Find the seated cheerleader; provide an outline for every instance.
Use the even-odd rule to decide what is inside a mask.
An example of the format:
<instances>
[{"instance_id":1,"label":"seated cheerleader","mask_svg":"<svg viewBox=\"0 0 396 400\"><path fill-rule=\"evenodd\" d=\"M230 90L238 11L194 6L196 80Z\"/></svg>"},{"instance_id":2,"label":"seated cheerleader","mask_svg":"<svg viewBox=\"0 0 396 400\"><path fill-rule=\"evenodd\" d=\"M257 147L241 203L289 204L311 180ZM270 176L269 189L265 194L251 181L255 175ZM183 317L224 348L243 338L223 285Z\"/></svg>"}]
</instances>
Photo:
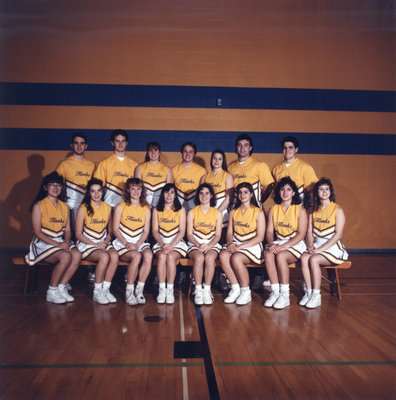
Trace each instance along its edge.
<instances>
[{"instance_id":1,"label":"seated cheerleader","mask_svg":"<svg viewBox=\"0 0 396 400\"><path fill-rule=\"evenodd\" d=\"M216 202L216 197L212 186L204 182L198 187L195 198L195 202L196 206L188 212L187 218L188 255L193 261L193 277L195 281L195 293L194 300L195 304L200 305L204 304L209 305L213 303L214 299L211 290L211 285L213 278L215 267L215 261L221 249L219 242L221 237L222 223L223 218L221 213L215 208ZM202 289L202 281L204 269L205 264L205 284Z\"/></svg>"},{"instance_id":2,"label":"seated cheerleader","mask_svg":"<svg viewBox=\"0 0 396 400\"><path fill-rule=\"evenodd\" d=\"M148 237L150 230L150 220L151 214L147 203L142 181L137 178L129 178L126 182L124 189L124 201L119 204L115 207L113 221L113 232L116 238L113 242L114 247L117 251L120 259L129 263L127 274L126 301L129 305L145 304L146 300L143 294L144 285L151 269L152 258L152 254L149 243L145 242ZM138 268L142 259L136 291L134 285L138 272Z\"/></svg>"},{"instance_id":3,"label":"seated cheerleader","mask_svg":"<svg viewBox=\"0 0 396 400\"><path fill-rule=\"evenodd\" d=\"M304 240L307 229L307 214L304 208L300 204L300 200L297 188L293 180L289 177L283 177L276 186L274 197L275 204L269 212L267 220L267 234L266 232L267 244L265 254L265 263L267 271L271 284L272 293L269 298L265 301L264 306L278 309L282 309L290 305L289 282L289 264L295 263L299 259L306 249Z\"/></svg>"},{"instance_id":4,"label":"seated cheerleader","mask_svg":"<svg viewBox=\"0 0 396 400\"><path fill-rule=\"evenodd\" d=\"M310 213L309 215L307 237L307 251L301 256L301 263L303 275L306 287L306 292L300 301L299 304L308 308L315 308L321 305L320 284L321 286L321 266L341 264L348 259L348 254L341 241L342 236L345 223L345 215L341 207L335 203L335 196L332 182L326 178L321 178L315 185L313 191L312 205L308 207Z\"/></svg>"},{"instance_id":5,"label":"seated cheerleader","mask_svg":"<svg viewBox=\"0 0 396 400\"><path fill-rule=\"evenodd\" d=\"M185 210L181 205L176 195L177 191L176 186L171 183L167 183L162 190L157 207L153 209L152 224L152 235L157 242L153 248L153 252L157 257L157 271L159 282L159 293L156 301L160 304L166 303L171 304L175 303L174 292L174 284L176 273L176 267L179 259L186 256L187 252L187 244L182 240L185 234L186 226L186 214Z\"/></svg>"},{"instance_id":6,"label":"seated cheerleader","mask_svg":"<svg viewBox=\"0 0 396 400\"><path fill-rule=\"evenodd\" d=\"M237 186L236 191L237 198L235 207L230 213L226 237L227 244L220 254L221 267L227 276L231 284L231 290L223 302L228 303L235 303L239 305L244 305L251 302L251 291L249 287L249 274L247 268L247 264L252 263L261 264L263 250L262 241L264 240L265 226L265 219L263 211L259 208L254 193L253 186L247 182L242 182Z\"/></svg>"},{"instance_id":7,"label":"seated cheerleader","mask_svg":"<svg viewBox=\"0 0 396 400\"><path fill-rule=\"evenodd\" d=\"M77 241L77 248L82 253L82 258L96 263L95 280L93 295L93 300L100 304L116 303L117 299L110 293L110 286L118 265L118 255L110 243L111 239L111 206L103 202L104 194L103 182L97 178L93 178L88 182L85 194L82 203L77 212L75 233Z\"/></svg>"},{"instance_id":8,"label":"seated cheerleader","mask_svg":"<svg viewBox=\"0 0 396 400\"><path fill-rule=\"evenodd\" d=\"M69 294L66 286L78 267L81 259L81 254L70 241L71 237L70 220L70 214L68 206L64 201L66 196L64 188L63 179L58 173L53 172L43 178L39 192L34 200L30 209L32 213L33 239L30 245L30 249L29 253L25 258L27 264L31 266L43 261L54 265L46 298L48 302L59 304L74 301L74 298Z\"/></svg>"}]
</instances>

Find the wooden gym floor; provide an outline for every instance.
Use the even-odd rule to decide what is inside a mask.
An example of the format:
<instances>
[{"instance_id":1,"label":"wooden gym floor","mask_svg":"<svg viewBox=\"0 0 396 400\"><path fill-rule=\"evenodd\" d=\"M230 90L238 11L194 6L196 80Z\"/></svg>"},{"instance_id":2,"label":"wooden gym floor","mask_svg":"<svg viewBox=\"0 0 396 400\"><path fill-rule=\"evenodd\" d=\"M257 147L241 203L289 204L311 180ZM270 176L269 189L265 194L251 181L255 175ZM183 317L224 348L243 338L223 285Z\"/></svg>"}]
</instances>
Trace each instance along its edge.
<instances>
[{"instance_id":1,"label":"wooden gym floor","mask_svg":"<svg viewBox=\"0 0 396 400\"><path fill-rule=\"evenodd\" d=\"M212 306L195 307L184 290L176 289L176 303L172 305L157 305L155 286L149 286L145 292L148 301L145 306L129 307L123 300L124 287L121 270L116 276L113 291L119 299L117 304L103 306L93 303L86 270L80 269L71 282L76 302L65 305L48 304L44 297L51 269L41 268L37 295L23 296L25 267L11 265L11 257L17 255L3 252L0 256L0 352L1 356L0 399L96 399L337 399L394 399L396 395L396 255L377 255L351 256L352 269L340 272L343 297L342 302L330 295L326 281L322 285L322 307L312 310L298 306L297 302L301 295L301 271L291 271L291 306L283 310L266 309L262 304L268 294L265 290L254 292L252 303L246 306L227 305L223 303L224 293L214 290L215 302Z\"/></svg>"}]
</instances>

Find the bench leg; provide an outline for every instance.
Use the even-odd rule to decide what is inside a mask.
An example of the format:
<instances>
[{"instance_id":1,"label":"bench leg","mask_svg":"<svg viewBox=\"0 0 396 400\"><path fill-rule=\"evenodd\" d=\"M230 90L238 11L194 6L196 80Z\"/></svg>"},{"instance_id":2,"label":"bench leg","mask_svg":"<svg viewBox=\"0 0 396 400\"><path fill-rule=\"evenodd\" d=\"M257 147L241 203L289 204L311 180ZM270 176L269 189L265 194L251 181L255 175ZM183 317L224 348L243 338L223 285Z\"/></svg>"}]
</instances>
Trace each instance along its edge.
<instances>
[{"instance_id":1,"label":"bench leg","mask_svg":"<svg viewBox=\"0 0 396 400\"><path fill-rule=\"evenodd\" d=\"M328 268L327 271L330 288L331 295L336 295L339 301L342 299L341 290L339 280L338 270L333 268Z\"/></svg>"},{"instance_id":2,"label":"bench leg","mask_svg":"<svg viewBox=\"0 0 396 400\"><path fill-rule=\"evenodd\" d=\"M33 292L37 290L37 286L39 273L39 266L27 266L24 289L24 295Z\"/></svg>"}]
</instances>

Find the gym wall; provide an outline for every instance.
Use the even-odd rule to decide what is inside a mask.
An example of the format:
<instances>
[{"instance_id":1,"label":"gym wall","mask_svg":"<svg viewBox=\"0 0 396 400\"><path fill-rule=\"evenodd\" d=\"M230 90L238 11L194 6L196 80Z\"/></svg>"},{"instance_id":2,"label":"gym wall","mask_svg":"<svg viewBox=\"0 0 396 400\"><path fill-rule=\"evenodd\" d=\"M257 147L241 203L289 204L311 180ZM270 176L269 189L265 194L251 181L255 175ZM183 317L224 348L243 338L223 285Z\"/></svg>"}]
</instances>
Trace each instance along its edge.
<instances>
[{"instance_id":1,"label":"gym wall","mask_svg":"<svg viewBox=\"0 0 396 400\"><path fill-rule=\"evenodd\" d=\"M245 131L253 137L255 156L272 167L281 160L280 138L290 134L300 139L300 157L313 165L317 175L331 178L335 186L337 201L345 210L347 221L343 240L347 248L360 251L396 249L393 216L395 194L394 173L396 148L395 61L395 19L391 1L332 1L190 0L95 1L79 2L75 0L52 2L48 0L36 1L2 1L0 28L0 207L1 215L0 248L26 248L31 240L30 204L36 194L43 176L55 169L58 163L68 155L71 133L86 132L89 142L87 157L97 163L112 151L109 139L112 130L119 128L129 131L129 155L142 163L146 143L155 139L163 146L162 161L172 166L180 161L180 145L188 139L197 143L200 161L208 167L210 152L218 146L226 151L228 162L235 160L234 141L238 134ZM270 199L265 204L266 211L273 204Z\"/></svg>"}]
</instances>

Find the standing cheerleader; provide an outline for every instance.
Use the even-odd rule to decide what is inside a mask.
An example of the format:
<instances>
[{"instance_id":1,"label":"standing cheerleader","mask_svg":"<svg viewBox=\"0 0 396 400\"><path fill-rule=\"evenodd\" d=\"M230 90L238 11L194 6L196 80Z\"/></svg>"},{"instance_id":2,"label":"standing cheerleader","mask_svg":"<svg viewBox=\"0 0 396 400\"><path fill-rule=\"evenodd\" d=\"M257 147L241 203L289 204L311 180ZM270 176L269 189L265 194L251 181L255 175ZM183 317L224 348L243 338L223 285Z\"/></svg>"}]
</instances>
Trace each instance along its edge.
<instances>
[{"instance_id":1,"label":"standing cheerleader","mask_svg":"<svg viewBox=\"0 0 396 400\"><path fill-rule=\"evenodd\" d=\"M230 213L226 237L227 244L220 254L221 265L231 284L231 291L223 302L243 305L248 304L251 300L251 292L249 286L249 274L247 268L247 264L253 262L257 264L261 264L263 251L262 242L264 240L265 226L265 219L263 211L259 208L254 193L253 186L247 182L243 182L238 185L236 189L237 199L235 207Z\"/></svg>"},{"instance_id":2,"label":"standing cheerleader","mask_svg":"<svg viewBox=\"0 0 396 400\"><path fill-rule=\"evenodd\" d=\"M142 181L137 178L129 178L126 182L124 190L124 201L117 205L114 211L113 226L113 232L116 238L113 242L113 246L117 251L120 259L129 263L127 274L126 301L129 305L145 304L146 300L143 294L144 285L151 269L152 255L149 243L145 242L150 232L150 220L151 214L145 198L145 193ZM138 274L138 269L142 259L137 286L135 291L135 281Z\"/></svg>"},{"instance_id":3,"label":"standing cheerleader","mask_svg":"<svg viewBox=\"0 0 396 400\"><path fill-rule=\"evenodd\" d=\"M88 182L85 194L77 213L76 224L76 231L77 247L82 254L82 258L96 263L94 291L93 294L93 300L100 304L116 303L117 299L110 293L110 288L112 280L118 265L118 255L111 245L111 208L108 204L103 202L104 194L103 182L97 178L93 178Z\"/></svg>"},{"instance_id":4,"label":"standing cheerleader","mask_svg":"<svg viewBox=\"0 0 396 400\"><path fill-rule=\"evenodd\" d=\"M173 183L168 183L163 187L157 207L153 209L152 230L153 237L157 242L153 248L153 253L158 257L157 270L159 282L159 293L156 301L160 304L166 303L171 304L175 303L174 292L174 284L176 272L176 266L179 259L186 256L187 252L187 244L182 240L185 234L186 224L186 214L185 210L181 205L177 197L176 187Z\"/></svg>"},{"instance_id":5,"label":"standing cheerleader","mask_svg":"<svg viewBox=\"0 0 396 400\"><path fill-rule=\"evenodd\" d=\"M195 295L194 300L195 304L200 305L204 304L208 305L212 304L214 299L211 290L211 285L213 278L215 267L215 261L221 249L219 242L221 236L222 222L222 214L215 208L216 200L214 191L211 185L204 183L198 187L195 199L196 207L189 211L187 215L187 237L189 241L188 246L188 255L193 261L193 277L195 281ZM204 269L205 264L205 284L202 289L202 281Z\"/></svg>"},{"instance_id":6,"label":"standing cheerleader","mask_svg":"<svg viewBox=\"0 0 396 400\"><path fill-rule=\"evenodd\" d=\"M69 208L65 202L65 194L63 182L63 178L56 172L52 172L43 179L39 192L34 200L30 209L32 213L32 223L34 236L30 245L30 249L29 253L25 258L26 263L31 266L43 261L54 265L50 280L49 287L47 291L46 298L48 302L59 304L74 301L74 297L69 294L66 286L78 267L81 259L81 254L70 242L71 236Z\"/></svg>"},{"instance_id":7,"label":"standing cheerleader","mask_svg":"<svg viewBox=\"0 0 396 400\"><path fill-rule=\"evenodd\" d=\"M307 229L307 214L304 208L300 205L300 200L297 187L292 179L288 177L283 177L276 186L274 198L275 204L269 212L267 221L267 245L265 253L265 263L267 271L271 284L272 293L268 299L263 304L267 307L273 307L277 309L282 309L290 305L289 282L289 264L295 263L299 259L306 249L304 240Z\"/></svg>"},{"instance_id":8,"label":"standing cheerleader","mask_svg":"<svg viewBox=\"0 0 396 400\"><path fill-rule=\"evenodd\" d=\"M321 305L320 284L321 286L321 266L341 264L348 259L348 254L341 241L342 236L345 224L345 215L343 210L335 201L334 189L331 180L326 178L321 178L315 185L313 191L313 203L310 209L307 236L307 250L301 258L302 271L306 287L306 292L299 304L308 308L315 308Z\"/></svg>"},{"instance_id":9,"label":"standing cheerleader","mask_svg":"<svg viewBox=\"0 0 396 400\"><path fill-rule=\"evenodd\" d=\"M211 171L204 177L204 182L209 184L213 187L216 197L216 208L223 214L223 227L227 227L228 217L228 207L233 196L234 186L233 176L229 173L228 173L225 153L221 149L217 149L212 152L210 164L211 166Z\"/></svg>"},{"instance_id":10,"label":"standing cheerleader","mask_svg":"<svg viewBox=\"0 0 396 400\"><path fill-rule=\"evenodd\" d=\"M172 181L172 176L171 169L164 164L160 162L161 150L160 144L156 142L149 142L146 147L146 153L145 162L136 167L135 172L135 177L142 180L145 190L147 203L148 203L150 207L156 207L159 200L162 188L168 183Z\"/></svg>"}]
</instances>

